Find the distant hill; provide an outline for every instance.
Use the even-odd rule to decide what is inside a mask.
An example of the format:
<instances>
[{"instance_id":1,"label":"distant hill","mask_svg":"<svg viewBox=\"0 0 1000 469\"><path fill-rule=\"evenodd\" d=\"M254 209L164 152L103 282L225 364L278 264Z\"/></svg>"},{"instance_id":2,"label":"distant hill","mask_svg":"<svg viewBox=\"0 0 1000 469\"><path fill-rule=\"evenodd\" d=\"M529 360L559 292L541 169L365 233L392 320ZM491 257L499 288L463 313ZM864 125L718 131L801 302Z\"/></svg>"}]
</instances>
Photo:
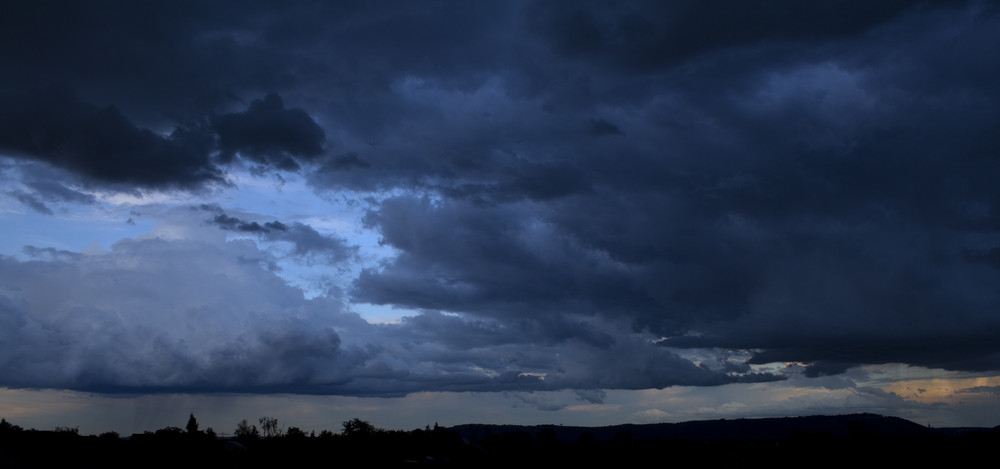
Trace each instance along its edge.
<instances>
[{"instance_id":1,"label":"distant hill","mask_svg":"<svg viewBox=\"0 0 1000 469\"><path fill-rule=\"evenodd\" d=\"M481 440L491 435L501 435L518 432L528 433L534 437L542 431L552 431L559 441L576 441L586 433L598 441L608 441L624 431L634 439L712 440L763 440L786 439L798 434L825 435L840 438L860 437L870 435L909 437L939 433L937 431L902 418L863 413L846 415L743 419L726 419L650 424L629 424L599 427L589 427L550 425L523 426L515 425L468 424L448 427L469 440Z\"/></svg>"}]
</instances>

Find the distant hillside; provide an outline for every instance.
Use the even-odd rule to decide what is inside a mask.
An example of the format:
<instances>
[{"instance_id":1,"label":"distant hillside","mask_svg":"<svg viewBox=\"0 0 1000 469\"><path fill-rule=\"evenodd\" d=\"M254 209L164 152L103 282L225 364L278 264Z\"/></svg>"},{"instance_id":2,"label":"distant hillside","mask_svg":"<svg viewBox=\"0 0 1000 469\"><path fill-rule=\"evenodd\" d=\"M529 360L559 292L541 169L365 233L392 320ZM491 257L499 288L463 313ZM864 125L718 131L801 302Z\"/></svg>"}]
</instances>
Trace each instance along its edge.
<instances>
[{"instance_id":1,"label":"distant hillside","mask_svg":"<svg viewBox=\"0 0 1000 469\"><path fill-rule=\"evenodd\" d=\"M824 435L840 438L859 437L867 435L877 435L907 437L932 434L936 431L902 418L867 414L851 414L847 415L749 419L692 421L677 423L642 424L631 424L597 427L586 427L551 425L522 426L512 425L468 424L449 427L468 440L481 440L491 435L500 435L518 432L525 432L533 436L543 431L552 431L559 441L577 441L581 436L588 434L598 441L609 441L619 433L626 432L634 439L715 440L755 440L786 439L797 434Z\"/></svg>"}]
</instances>

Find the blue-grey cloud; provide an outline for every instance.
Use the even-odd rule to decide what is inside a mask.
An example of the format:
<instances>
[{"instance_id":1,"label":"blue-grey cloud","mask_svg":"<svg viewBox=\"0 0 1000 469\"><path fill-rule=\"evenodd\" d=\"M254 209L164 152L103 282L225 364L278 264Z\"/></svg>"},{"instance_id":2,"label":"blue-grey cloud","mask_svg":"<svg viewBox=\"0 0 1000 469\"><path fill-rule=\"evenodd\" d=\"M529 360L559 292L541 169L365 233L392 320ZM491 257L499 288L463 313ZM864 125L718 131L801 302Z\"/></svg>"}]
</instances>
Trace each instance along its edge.
<instances>
[{"instance_id":1,"label":"blue-grey cloud","mask_svg":"<svg viewBox=\"0 0 1000 469\"><path fill-rule=\"evenodd\" d=\"M601 339L588 341L583 334L567 334L557 340L528 322L514 329L504 321L483 322L429 311L398 324L378 325L366 323L335 298L319 297L309 300L266 267L267 254L247 241L148 238L121 240L107 252L83 254L34 247L25 249L31 260L0 257L0 321L5 348L0 352L0 385L11 387L50 387L102 392L284 392L390 396L430 390L477 391L624 388L731 382L740 378L702 368L618 326L580 318L573 327ZM628 368L614 365L615 356L625 351L633 357ZM599 356L608 366L590 366Z\"/></svg>"},{"instance_id":2,"label":"blue-grey cloud","mask_svg":"<svg viewBox=\"0 0 1000 469\"><path fill-rule=\"evenodd\" d=\"M339 237L321 234L312 227L299 222L295 222L288 224L275 220L265 222L251 221L244 220L227 214L221 208L213 206L204 206L200 209L216 214L207 221L224 230L240 232L254 235L265 241L276 242L287 242L293 245L292 253L297 256L308 260L313 259L321 260L326 263L335 264L350 260L357 254L358 248L354 246L350 246L347 241Z\"/></svg>"}]
</instances>

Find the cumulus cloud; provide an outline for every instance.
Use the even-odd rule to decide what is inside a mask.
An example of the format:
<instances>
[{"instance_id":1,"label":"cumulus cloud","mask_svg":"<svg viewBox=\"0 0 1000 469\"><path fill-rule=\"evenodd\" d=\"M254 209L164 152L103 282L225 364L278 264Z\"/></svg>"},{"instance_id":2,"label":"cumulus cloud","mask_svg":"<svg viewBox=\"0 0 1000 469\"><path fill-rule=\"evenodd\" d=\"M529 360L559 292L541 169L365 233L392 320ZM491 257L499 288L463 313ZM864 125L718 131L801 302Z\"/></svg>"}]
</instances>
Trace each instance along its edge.
<instances>
[{"instance_id":1,"label":"cumulus cloud","mask_svg":"<svg viewBox=\"0 0 1000 469\"><path fill-rule=\"evenodd\" d=\"M341 311L335 302L305 301L298 292L259 265L262 253L244 241L214 245L195 241L152 239L120 240L105 254L52 255L46 260L18 261L12 258L2 259L4 336L3 366L6 386L57 387L103 391L139 389L250 389L328 381L350 365L337 364L352 353L343 349L334 328Z\"/></svg>"}]
</instances>

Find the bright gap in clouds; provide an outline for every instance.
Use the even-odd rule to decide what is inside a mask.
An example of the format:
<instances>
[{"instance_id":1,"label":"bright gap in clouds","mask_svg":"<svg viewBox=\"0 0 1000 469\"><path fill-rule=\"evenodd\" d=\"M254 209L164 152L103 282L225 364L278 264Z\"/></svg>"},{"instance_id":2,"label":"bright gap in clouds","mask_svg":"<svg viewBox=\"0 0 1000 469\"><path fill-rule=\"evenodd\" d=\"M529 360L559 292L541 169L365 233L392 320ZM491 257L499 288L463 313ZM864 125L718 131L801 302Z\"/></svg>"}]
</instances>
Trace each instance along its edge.
<instances>
[{"instance_id":1,"label":"bright gap in clouds","mask_svg":"<svg viewBox=\"0 0 1000 469\"><path fill-rule=\"evenodd\" d=\"M367 303L354 303L349 307L352 311L358 314L368 322L382 324L399 324L404 317L411 317L420 314L420 311L386 305L379 305Z\"/></svg>"},{"instance_id":2,"label":"bright gap in clouds","mask_svg":"<svg viewBox=\"0 0 1000 469\"><path fill-rule=\"evenodd\" d=\"M101 252L120 240L153 236L198 236L172 219L169 210L174 207L218 206L224 213L265 223L275 221L285 224L300 223L315 230L319 235L343 239L347 246L358 248L357 257L334 264L293 256L291 242L264 240L252 233L226 232L226 241L253 240L261 250L275 256L275 274L300 290L307 299L328 295L342 297L363 268L377 268L380 263L395 256L397 252L392 247L379 243L379 233L364 226L362 219L371 205L392 194L365 194L348 191L318 193L300 177L286 173L253 174L249 169L235 168L227 175L233 186L218 187L196 196L182 192L149 190L126 192L102 191L72 188L89 197L90 203L63 200L49 201L41 208L49 213L31 209L22 201L18 201L14 177L25 171L43 172L58 171L40 163L29 163L26 171L17 162L7 162L6 186L12 187L0 201L0 209L4 222L0 228L0 253L24 260L28 258L25 247L53 249L77 253ZM393 322L417 312L386 306L359 304L353 310L367 320L378 323ZM212 216L206 211L203 217L208 221Z\"/></svg>"},{"instance_id":3,"label":"bright gap in clouds","mask_svg":"<svg viewBox=\"0 0 1000 469\"><path fill-rule=\"evenodd\" d=\"M28 246L78 252L96 248L106 249L110 244L119 239L135 237L150 232L156 224L148 220L141 220L130 223L126 212L116 223L111 224L98 220L74 220L57 216L50 216L28 211L12 213L8 212L3 216L4 222L0 230L0 254L10 255L20 259L24 258L23 249Z\"/></svg>"},{"instance_id":4,"label":"bright gap in clouds","mask_svg":"<svg viewBox=\"0 0 1000 469\"><path fill-rule=\"evenodd\" d=\"M231 208L272 218L283 223L299 222L313 228L322 235L343 238L348 246L358 247L357 258L335 265L296 259L289 253L289 242L266 242L247 234L230 234L227 239L253 239L261 249L276 255L279 269L276 274L301 291L307 300L326 295L341 296L364 268L376 268L379 264L396 256L398 252L393 248L380 242L380 234L364 225L362 220L371 205L392 194L365 194L348 191L318 193L302 179L291 174L273 174L269 176L258 176L245 172L232 175L232 180L240 189L227 191L222 199L223 209ZM397 323L404 317L420 314L416 311L393 306L358 303L350 305L350 309L371 323Z\"/></svg>"}]
</instances>

